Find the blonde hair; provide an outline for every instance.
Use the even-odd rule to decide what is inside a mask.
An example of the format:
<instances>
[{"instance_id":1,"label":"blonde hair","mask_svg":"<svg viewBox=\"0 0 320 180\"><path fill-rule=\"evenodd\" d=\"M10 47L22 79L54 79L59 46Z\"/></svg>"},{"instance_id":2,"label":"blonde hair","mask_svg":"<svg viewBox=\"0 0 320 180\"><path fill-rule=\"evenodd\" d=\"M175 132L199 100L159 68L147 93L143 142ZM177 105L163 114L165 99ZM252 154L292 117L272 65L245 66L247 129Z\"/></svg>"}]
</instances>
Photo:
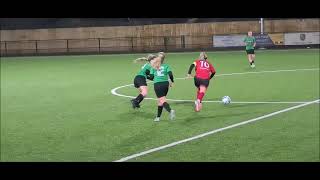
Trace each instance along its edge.
<instances>
[{"instance_id":1,"label":"blonde hair","mask_svg":"<svg viewBox=\"0 0 320 180\"><path fill-rule=\"evenodd\" d=\"M143 62L141 63L148 62L149 62L153 59L157 57L156 55L150 54L146 57L143 57L135 59L134 62L136 63Z\"/></svg>"},{"instance_id":2,"label":"blonde hair","mask_svg":"<svg viewBox=\"0 0 320 180\"><path fill-rule=\"evenodd\" d=\"M151 66L155 69L159 69L161 65L162 64L164 63L165 55L165 53L163 52L159 52L156 58L152 59L152 61L150 61Z\"/></svg>"},{"instance_id":3,"label":"blonde hair","mask_svg":"<svg viewBox=\"0 0 320 180\"><path fill-rule=\"evenodd\" d=\"M199 58L199 59L204 60L208 59L207 58L207 54L205 52L201 52Z\"/></svg>"},{"instance_id":4,"label":"blonde hair","mask_svg":"<svg viewBox=\"0 0 320 180\"><path fill-rule=\"evenodd\" d=\"M158 56L162 56L162 58L165 58L165 53L164 52L160 52L159 51Z\"/></svg>"},{"instance_id":5,"label":"blonde hair","mask_svg":"<svg viewBox=\"0 0 320 180\"><path fill-rule=\"evenodd\" d=\"M155 58L150 61L150 65L155 69L159 69L162 63L162 61L161 57L157 57Z\"/></svg>"}]
</instances>

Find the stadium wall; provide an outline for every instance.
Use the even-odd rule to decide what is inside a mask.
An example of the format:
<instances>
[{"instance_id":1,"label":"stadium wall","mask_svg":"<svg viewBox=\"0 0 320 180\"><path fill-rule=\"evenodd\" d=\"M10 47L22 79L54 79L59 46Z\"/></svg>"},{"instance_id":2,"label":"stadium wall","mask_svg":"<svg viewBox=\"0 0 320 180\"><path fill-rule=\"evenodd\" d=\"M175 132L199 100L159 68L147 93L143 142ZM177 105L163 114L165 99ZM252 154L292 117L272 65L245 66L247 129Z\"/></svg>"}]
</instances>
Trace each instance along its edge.
<instances>
[{"instance_id":1,"label":"stadium wall","mask_svg":"<svg viewBox=\"0 0 320 180\"><path fill-rule=\"evenodd\" d=\"M96 52L138 52L162 50L170 51L207 48L212 47L213 39L213 35L245 34L249 30L258 33L260 32L260 23L257 21L239 21L235 22L223 22L184 24L168 24L156 25L134 26L102 27L67 28L45 29L21 30L1 30L1 55L13 54L40 53L59 53ZM312 32L319 31L320 27L319 19L291 19L287 20L268 20L264 21L264 29L265 33L275 34L279 34L287 32Z\"/></svg>"}]
</instances>

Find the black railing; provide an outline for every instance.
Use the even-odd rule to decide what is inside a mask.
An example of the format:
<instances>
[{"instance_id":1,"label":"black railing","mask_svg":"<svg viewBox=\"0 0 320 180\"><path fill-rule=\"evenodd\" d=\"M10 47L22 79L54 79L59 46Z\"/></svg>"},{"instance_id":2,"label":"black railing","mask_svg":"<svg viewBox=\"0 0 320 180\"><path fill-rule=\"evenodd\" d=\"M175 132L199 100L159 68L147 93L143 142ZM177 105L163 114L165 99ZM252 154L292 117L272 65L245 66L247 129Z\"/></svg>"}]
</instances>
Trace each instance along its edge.
<instances>
[{"instance_id":1,"label":"black railing","mask_svg":"<svg viewBox=\"0 0 320 180\"><path fill-rule=\"evenodd\" d=\"M107 38L72 39L63 39L41 40L17 41L1 41L1 50L0 55L3 56L37 55L63 54L89 54L112 53L136 53L160 51L164 51L168 52L179 51L209 50L226 50L243 49L243 47L213 47L213 35L199 36L183 36L161 36L139 37L129 37ZM282 44L281 46L266 47L269 48L291 48ZM319 44L314 46L319 47Z\"/></svg>"},{"instance_id":2,"label":"black railing","mask_svg":"<svg viewBox=\"0 0 320 180\"><path fill-rule=\"evenodd\" d=\"M212 36L155 36L151 37L130 37L108 38L101 38L79 39L63 39L41 40L10 41L1 41L1 56L14 55L21 55L30 54L34 55L43 54L59 54L90 53L104 53L127 52L135 52L158 51L172 51L188 49L209 48L213 46L212 41Z\"/></svg>"}]
</instances>

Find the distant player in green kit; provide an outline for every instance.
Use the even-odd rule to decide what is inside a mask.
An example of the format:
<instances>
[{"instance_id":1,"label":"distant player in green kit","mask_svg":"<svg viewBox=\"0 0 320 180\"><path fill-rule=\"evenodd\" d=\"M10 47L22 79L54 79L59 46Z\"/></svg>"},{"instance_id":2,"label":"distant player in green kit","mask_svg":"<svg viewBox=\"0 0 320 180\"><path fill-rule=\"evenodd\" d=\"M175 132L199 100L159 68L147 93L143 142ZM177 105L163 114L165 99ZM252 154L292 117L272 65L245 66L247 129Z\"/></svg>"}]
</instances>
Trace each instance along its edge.
<instances>
[{"instance_id":1,"label":"distant player in green kit","mask_svg":"<svg viewBox=\"0 0 320 180\"><path fill-rule=\"evenodd\" d=\"M246 51L249 63L250 63L251 68L254 68L255 66L254 62L255 58L255 54L254 50L256 45L256 42L255 37L252 36L252 31L249 31L247 36L244 38L244 42L246 46Z\"/></svg>"},{"instance_id":2,"label":"distant player in green kit","mask_svg":"<svg viewBox=\"0 0 320 180\"><path fill-rule=\"evenodd\" d=\"M152 67L150 74L151 78L154 82L154 88L156 95L158 98L158 110L157 115L154 121L158 122L160 119L162 112L163 108L165 108L170 114L170 120L173 120L175 117L175 111L171 109L169 104L167 103L166 98L169 88L169 86L172 87L174 81L174 77L173 76L172 71L169 65L164 63L164 59L165 57L164 53L160 52L158 57L153 60L156 63L151 63ZM168 75L170 78L171 83L169 83L168 79Z\"/></svg>"},{"instance_id":3,"label":"distant player in green kit","mask_svg":"<svg viewBox=\"0 0 320 180\"><path fill-rule=\"evenodd\" d=\"M138 88L140 92L138 96L134 99L131 100L132 107L135 109L136 108L140 108L140 104L145 97L147 96L148 90L147 86L146 79L150 79L150 72L152 68L150 64L150 63L153 59L157 57L156 55L149 54L148 57L144 57L136 59L134 62L146 62L142 67L141 69L135 77L134 80L134 84L135 88Z\"/></svg>"}]
</instances>

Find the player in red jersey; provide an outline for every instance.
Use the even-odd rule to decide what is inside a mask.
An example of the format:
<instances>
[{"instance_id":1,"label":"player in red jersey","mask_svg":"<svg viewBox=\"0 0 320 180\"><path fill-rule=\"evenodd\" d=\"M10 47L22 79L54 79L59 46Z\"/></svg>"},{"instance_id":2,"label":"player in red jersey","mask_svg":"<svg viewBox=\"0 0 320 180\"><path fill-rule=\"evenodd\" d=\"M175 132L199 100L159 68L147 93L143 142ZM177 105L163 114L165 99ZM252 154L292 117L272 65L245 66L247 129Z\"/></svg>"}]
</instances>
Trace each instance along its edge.
<instances>
[{"instance_id":1,"label":"player in red jersey","mask_svg":"<svg viewBox=\"0 0 320 180\"><path fill-rule=\"evenodd\" d=\"M195 71L196 73L194 77L194 83L197 88L197 98L195 102L195 111L200 111L202 107L202 100L204 96L209 85L209 82L211 78L215 75L215 69L212 65L207 59L207 56L205 52L201 52L200 55L199 59L195 60L193 64L191 64L189 69L187 77L190 78L192 77L191 74L192 71L195 66Z\"/></svg>"}]
</instances>

